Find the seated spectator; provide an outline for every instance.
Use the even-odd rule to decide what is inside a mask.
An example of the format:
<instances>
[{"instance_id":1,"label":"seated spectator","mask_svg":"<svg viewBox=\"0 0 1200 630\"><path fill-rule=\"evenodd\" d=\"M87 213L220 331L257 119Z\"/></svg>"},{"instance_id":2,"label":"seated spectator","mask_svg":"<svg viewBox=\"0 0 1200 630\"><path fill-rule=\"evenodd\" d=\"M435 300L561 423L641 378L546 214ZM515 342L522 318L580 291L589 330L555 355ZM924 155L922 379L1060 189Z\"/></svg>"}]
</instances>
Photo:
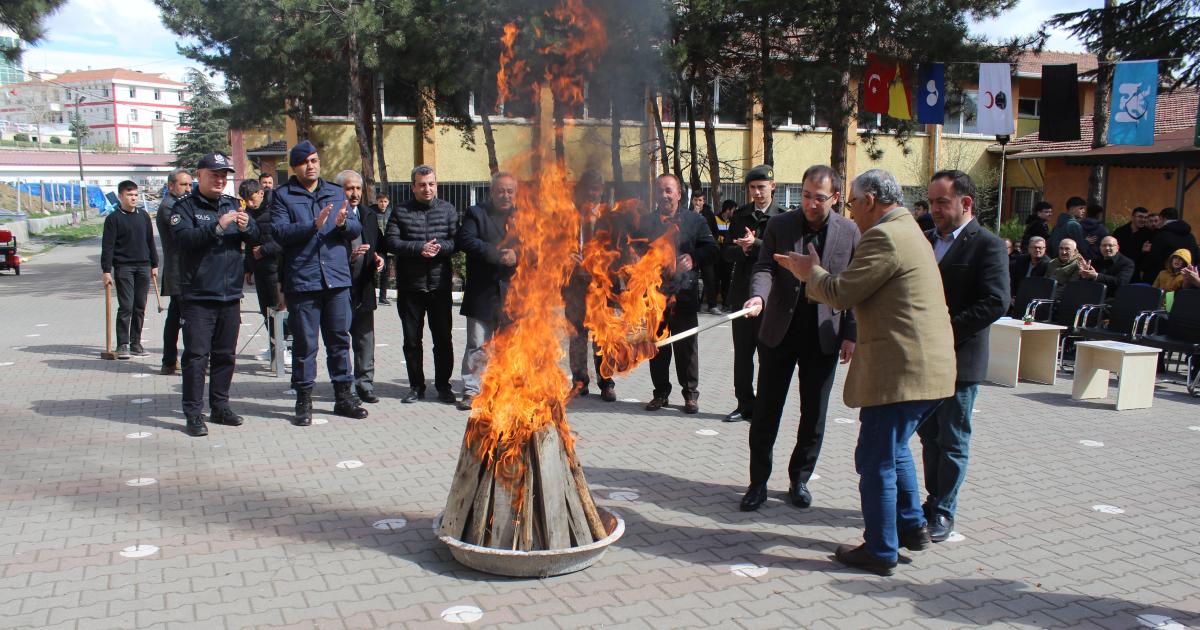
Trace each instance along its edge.
<instances>
[{"instance_id":1,"label":"seated spectator","mask_svg":"<svg viewBox=\"0 0 1200 630\"><path fill-rule=\"evenodd\" d=\"M1060 241L1058 249L1058 257L1051 261L1047 268L1045 276L1057 281L1054 299L1059 301L1067 283L1080 278L1080 263L1082 259L1078 252L1077 245L1073 239L1065 238Z\"/></svg>"},{"instance_id":2,"label":"seated spectator","mask_svg":"<svg viewBox=\"0 0 1200 630\"><path fill-rule=\"evenodd\" d=\"M1083 261L1080 265L1080 278L1088 280L1093 280L1106 284L1109 302L1119 287L1130 283L1135 270L1135 265L1133 261L1119 251L1119 244L1116 238L1112 236L1106 236L1100 241L1099 248L1101 258L1093 262Z\"/></svg>"},{"instance_id":3,"label":"seated spectator","mask_svg":"<svg viewBox=\"0 0 1200 630\"><path fill-rule=\"evenodd\" d=\"M1046 239L1037 235L1029 239L1028 254L1019 255L1014 258L1010 270L1010 285L1015 296L1023 279L1029 277L1044 277L1051 259L1046 256Z\"/></svg>"},{"instance_id":4,"label":"seated spectator","mask_svg":"<svg viewBox=\"0 0 1200 630\"><path fill-rule=\"evenodd\" d=\"M1186 267L1190 267L1192 262L1191 254L1188 249L1181 248L1172 253L1164 268L1155 279L1153 286L1168 292L1172 292L1183 288L1187 278L1183 272Z\"/></svg>"}]
</instances>

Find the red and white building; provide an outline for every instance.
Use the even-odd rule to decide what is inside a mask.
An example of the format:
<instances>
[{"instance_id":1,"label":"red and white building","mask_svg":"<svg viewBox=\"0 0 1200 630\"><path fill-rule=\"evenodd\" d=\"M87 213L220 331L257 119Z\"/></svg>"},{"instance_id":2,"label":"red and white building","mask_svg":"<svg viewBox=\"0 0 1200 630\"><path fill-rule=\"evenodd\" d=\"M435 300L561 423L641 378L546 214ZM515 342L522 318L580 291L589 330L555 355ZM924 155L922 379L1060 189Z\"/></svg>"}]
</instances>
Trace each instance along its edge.
<instances>
[{"instance_id":1,"label":"red and white building","mask_svg":"<svg viewBox=\"0 0 1200 630\"><path fill-rule=\"evenodd\" d=\"M40 73L39 79L0 87L0 118L16 124L49 123L67 124L76 108L91 130L90 136L84 141L84 145L110 145L124 152L172 153L176 135L186 130L181 124L181 113L188 109L186 84L168 79L161 75L118 68L72 72L60 74Z\"/></svg>"}]
</instances>

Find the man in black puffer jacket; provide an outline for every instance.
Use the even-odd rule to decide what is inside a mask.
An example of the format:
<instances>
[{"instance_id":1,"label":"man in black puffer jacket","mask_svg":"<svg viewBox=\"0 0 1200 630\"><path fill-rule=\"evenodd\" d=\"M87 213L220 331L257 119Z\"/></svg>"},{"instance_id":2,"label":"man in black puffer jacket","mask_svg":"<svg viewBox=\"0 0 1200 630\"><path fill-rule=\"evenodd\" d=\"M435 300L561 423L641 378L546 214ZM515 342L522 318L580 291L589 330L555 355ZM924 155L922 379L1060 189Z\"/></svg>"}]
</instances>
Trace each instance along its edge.
<instances>
[{"instance_id":1,"label":"man in black puffer jacket","mask_svg":"<svg viewBox=\"0 0 1200 630\"><path fill-rule=\"evenodd\" d=\"M432 166L422 165L413 169L411 178L413 198L395 207L387 223L386 238L389 252L395 256L398 299L397 306L402 325L404 353L411 391L402 399L402 403L414 403L424 397L426 387L423 366L423 320L428 316L432 340L435 369L434 383L439 401L452 404L457 402L449 384L453 366L451 281L452 277L451 258L454 252L458 223L458 212L452 204L436 197L437 189L436 175Z\"/></svg>"},{"instance_id":2,"label":"man in black puffer jacket","mask_svg":"<svg viewBox=\"0 0 1200 630\"><path fill-rule=\"evenodd\" d=\"M1161 225L1150 238L1150 250L1143 256L1141 268L1143 282L1153 282L1158 273L1162 271L1167 261L1176 250L1183 249L1190 251L1195 261L1200 253L1197 248L1197 241L1189 224L1180 219L1179 210L1173 207L1162 208L1159 214Z\"/></svg>"}]
</instances>

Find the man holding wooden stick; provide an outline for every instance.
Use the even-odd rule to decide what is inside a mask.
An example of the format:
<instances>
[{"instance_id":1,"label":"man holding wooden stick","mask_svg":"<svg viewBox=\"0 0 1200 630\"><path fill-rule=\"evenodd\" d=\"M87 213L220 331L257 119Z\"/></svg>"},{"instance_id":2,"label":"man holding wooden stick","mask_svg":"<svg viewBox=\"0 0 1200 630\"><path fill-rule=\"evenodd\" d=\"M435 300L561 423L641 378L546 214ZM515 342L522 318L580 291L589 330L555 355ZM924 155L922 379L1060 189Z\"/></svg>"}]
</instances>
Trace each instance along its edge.
<instances>
[{"instance_id":1,"label":"man holding wooden stick","mask_svg":"<svg viewBox=\"0 0 1200 630\"><path fill-rule=\"evenodd\" d=\"M138 206L139 192L137 184L129 180L118 183L119 207L106 217L103 227L101 261L103 285L107 287L115 284L118 302L116 337L117 341L116 358L129 359L131 355L146 356L141 339L146 304L150 283L157 278L158 258L150 216Z\"/></svg>"}]
</instances>

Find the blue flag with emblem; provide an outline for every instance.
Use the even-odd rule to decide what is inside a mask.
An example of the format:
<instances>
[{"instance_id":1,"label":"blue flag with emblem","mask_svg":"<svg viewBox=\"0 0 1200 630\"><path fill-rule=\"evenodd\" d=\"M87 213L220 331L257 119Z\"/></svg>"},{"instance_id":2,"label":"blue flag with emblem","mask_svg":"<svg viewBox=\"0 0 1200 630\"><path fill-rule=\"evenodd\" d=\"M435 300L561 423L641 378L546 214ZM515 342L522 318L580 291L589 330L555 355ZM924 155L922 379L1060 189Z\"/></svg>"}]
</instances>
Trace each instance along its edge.
<instances>
[{"instance_id":1,"label":"blue flag with emblem","mask_svg":"<svg viewBox=\"0 0 1200 630\"><path fill-rule=\"evenodd\" d=\"M1108 143L1112 145L1130 145L1149 146L1154 144L1154 130L1158 77L1158 60L1150 61L1124 62L1117 63L1113 81L1110 125Z\"/></svg>"},{"instance_id":2,"label":"blue flag with emblem","mask_svg":"<svg viewBox=\"0 0 1200 630\"><path fill-rule=\"evenodd\" d=\"M945 96L944 63L928 63L921 66L918 76L917 93L916 97L918 121L923 124L944 124Z\"/></svg>"}]
</instances>

